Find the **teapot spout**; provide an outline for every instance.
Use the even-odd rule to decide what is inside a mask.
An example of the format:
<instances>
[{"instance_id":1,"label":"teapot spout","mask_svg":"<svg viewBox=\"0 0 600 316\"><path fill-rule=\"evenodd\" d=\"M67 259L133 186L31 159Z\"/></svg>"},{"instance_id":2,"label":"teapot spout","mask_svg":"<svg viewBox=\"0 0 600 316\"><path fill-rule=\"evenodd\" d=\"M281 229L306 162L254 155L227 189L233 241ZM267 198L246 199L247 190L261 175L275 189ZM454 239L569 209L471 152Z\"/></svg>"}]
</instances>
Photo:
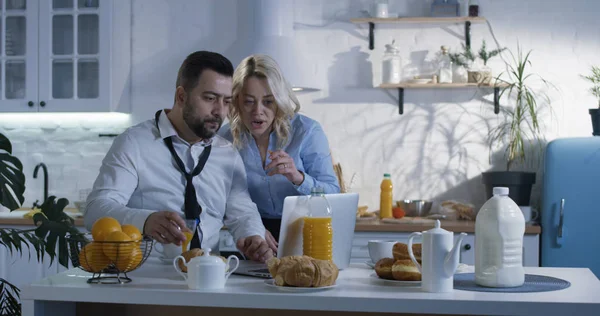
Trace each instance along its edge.
<instances>
[{"instance_id":1,"label":"teapot spout","mask_svg":"<svg viewBox=\"0 0 600 316\"><path fill-rule=\"evenodd\" d=\"M467 234L463 232L460 235L451 251L447 254L444 263L444 270L447 278L448 277L452 276L456 270L458 266L459 260L459 252L461 245L463 239Z\"/></svg>"}]
</instances>

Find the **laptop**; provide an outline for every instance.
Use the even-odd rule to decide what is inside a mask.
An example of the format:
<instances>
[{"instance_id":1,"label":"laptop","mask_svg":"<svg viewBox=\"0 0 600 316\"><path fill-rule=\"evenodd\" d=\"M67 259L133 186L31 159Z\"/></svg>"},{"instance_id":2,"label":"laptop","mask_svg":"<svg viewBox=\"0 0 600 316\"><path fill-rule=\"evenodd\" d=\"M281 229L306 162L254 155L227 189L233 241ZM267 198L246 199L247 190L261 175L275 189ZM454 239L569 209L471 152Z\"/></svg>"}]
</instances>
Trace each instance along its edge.
<instances>
[{"instance_id":1,"label":"laptop","mask_svg":"<svg viewBox=\"0 0 600 316\"><path fill-rule=\"evenodd\" d=\"M333 245L333 261L340 270L347 268L350 263L351 252L356 220L356 214L358 206L358 193L340 193L338 194L326 194L325 196L329 203L332 213ZM294 255L302 255L302 220L308 213L307 203L310 196L287 196L284 201L277 256L279 258ZM240 264L237 270L233 274L250 276L264 278L272 278L265 263L259 263L249 260L240 260Z\"/></svg>"}]
</instances>

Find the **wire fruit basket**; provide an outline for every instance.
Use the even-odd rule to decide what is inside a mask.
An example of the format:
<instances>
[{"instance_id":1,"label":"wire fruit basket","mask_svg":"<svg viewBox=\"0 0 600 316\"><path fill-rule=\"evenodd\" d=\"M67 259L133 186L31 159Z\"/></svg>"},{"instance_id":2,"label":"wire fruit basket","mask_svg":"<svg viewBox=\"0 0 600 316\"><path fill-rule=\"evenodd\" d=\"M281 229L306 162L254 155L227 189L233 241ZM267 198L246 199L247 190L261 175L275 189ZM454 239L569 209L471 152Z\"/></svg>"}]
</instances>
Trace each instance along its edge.
<instances>
[{"instance_id":1,"label":"wire fruit basket","mask_svg":"<svg viewBox=\"0 0 600 316\"><path fill-rule=\"evenodd\" d=\"M93 241L90 233L86 234L67 237L67 241L69 245L69 253L72 264L87 272L93 273L92 278L88 279L87 283L100 284L117 284L128 283L132 281L127 275L127 273L135 270L141 266L149 256L153 247L153 240L145 235L140 241Z\"/></svg>"}]
</instances>

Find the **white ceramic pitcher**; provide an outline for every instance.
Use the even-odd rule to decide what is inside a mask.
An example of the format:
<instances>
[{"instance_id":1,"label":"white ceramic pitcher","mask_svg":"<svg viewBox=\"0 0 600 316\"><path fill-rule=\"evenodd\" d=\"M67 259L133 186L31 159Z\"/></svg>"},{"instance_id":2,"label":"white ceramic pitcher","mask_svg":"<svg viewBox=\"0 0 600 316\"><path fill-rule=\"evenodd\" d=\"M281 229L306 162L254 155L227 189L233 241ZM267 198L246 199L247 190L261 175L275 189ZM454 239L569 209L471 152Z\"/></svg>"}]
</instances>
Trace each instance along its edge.
<instances>
[{"instance_id":1,"label":"white ceramic pitcher","mask_svg":"<svg viewBox=\"0 0 600 316\"><path fill-rule=\"evenodd\" d=\"M418 268L422 275L422 280L421 285L423 291L436 293L441 292L449 292L453 290L453 276L459 264L459 251L462 240L467 234L462 232L454 244L454 233L445 230L440 227L440 221L436 219L434 228L428 231L412 233L409 237L408 242L408 250L410 258ZM422 236L422 266L418 263L414 256L412 249L413 239L417 236Z\"/></svg>"},{"instance_id":2,"label":"white ceramic pitcher","mask_svg":"<svg viewBox=\"0 0 600 316\"><path fill-rule=\"evenodd\" d=\"M189 288L195 290L204 290L223 289L228 278L239 266L239 259L233 255L229 256L226 263L219 257L210 255L211 248L203 249L203 255L191 259L189 263L186 263L184 256L178 256L174 259L173 264L176 270L187 282ZM182 260L187 269L187 275L181 271L178 265L178 260ZM231 268L230 263L233 259L235 262L235 266Z\"/></svg>"}]
</instances>

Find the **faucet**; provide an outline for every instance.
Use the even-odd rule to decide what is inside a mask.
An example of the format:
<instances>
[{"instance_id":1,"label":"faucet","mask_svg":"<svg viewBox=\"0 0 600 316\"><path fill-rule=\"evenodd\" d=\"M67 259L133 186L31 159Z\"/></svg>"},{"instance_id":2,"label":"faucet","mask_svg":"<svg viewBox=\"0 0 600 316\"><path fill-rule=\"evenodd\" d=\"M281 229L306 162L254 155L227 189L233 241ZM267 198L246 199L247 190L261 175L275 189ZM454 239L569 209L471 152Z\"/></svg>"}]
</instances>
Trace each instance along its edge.
<instances>
[{"instance_id":1,"label":"faucet","mask_svg":"<svg viewBox=\"0 0 600 316\"><path fill-rule=\"evenodd\" d=\"M34 170L33 177L34 179L37 178L37 174L40 167L42 167L43 171L44 179L44 198L42 202L42 204L48 199L48 175L47 166L43 163L38 163L40 164L36 165ZM38 204L38 200L35 201L33 205L34 209L37 206L42 206Z\"/></svg>"}]
</instances>

